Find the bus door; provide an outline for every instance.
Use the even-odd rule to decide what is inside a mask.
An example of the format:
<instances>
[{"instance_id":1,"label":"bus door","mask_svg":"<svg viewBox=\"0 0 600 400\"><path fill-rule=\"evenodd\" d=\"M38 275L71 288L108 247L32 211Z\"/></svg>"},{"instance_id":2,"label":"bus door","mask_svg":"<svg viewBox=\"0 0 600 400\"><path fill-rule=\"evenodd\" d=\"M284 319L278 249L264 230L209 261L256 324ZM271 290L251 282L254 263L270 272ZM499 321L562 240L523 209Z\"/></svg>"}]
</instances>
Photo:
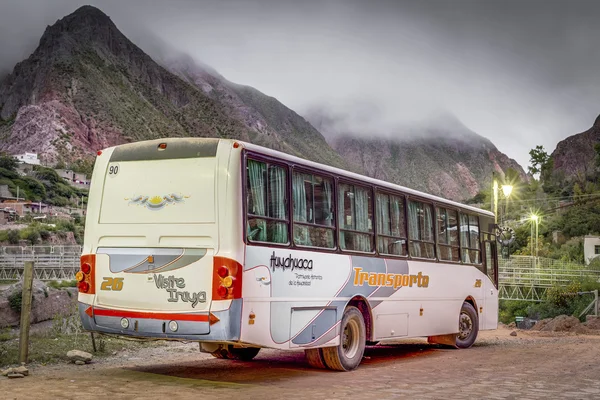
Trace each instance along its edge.
<instances>
[{"instance_id":1,"label":"bus door","mask_svg":"<svg viewBox=\"0 0 600 400\"><path fill-rule=\"evenodd\" d=\"M490 240L488 241L484 241L484 252L486 268L486 273L489 279L485 279L484 290L484 298L483 329L494 329L497 327L498 309L498 275L497 252L496 242Z\"/></svg>"}]
</instances>

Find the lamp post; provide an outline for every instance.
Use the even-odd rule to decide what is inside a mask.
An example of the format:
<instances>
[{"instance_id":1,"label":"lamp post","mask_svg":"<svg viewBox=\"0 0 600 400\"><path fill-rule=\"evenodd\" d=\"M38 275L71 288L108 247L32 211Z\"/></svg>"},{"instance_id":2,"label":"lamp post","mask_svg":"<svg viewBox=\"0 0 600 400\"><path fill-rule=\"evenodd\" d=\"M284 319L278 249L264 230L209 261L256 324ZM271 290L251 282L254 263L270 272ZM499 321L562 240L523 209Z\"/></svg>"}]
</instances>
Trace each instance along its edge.
<instances>
[{"instance_id":1,"label":"lamp post","mask_svg":"<svg viewBox=\"0 0 600 400\"><path fill-rule=\"evenodd\" d=\"M531 215L532 225L531 230L533 236L533 221L535 224L535 256L537 260L538 252L538 229L540 217L537 215L533 214ZM532 255L534 254L533 249L532 250ZM532 241L532 246L533 248L533 239Z\"/></svg>"},{"instance_id":2,"label":"lamp post","mask_svg":"<svg viewBox=\"0 0 600 400\"><path fill-rule=\"evenodd\" d=\"M493 183L493 194L492 192L493 198L493 202L494 206L493 210L494 214L494 222L496 226L497 224L497 213L498 193L498 183L494 178Z\"/></svg>"},{"instance_id":3,"label":"lamp post","mask_svg":"<svg viewBox=\"0 0 600 400\"><path fill-rule=\"evenodd\" d=\"M513 189L513 186L511 185L502 185L502 189L505 199L505 209L503 217L505 217L507 213L508 209L508 201Z\"/></svg>"}]
</instances>

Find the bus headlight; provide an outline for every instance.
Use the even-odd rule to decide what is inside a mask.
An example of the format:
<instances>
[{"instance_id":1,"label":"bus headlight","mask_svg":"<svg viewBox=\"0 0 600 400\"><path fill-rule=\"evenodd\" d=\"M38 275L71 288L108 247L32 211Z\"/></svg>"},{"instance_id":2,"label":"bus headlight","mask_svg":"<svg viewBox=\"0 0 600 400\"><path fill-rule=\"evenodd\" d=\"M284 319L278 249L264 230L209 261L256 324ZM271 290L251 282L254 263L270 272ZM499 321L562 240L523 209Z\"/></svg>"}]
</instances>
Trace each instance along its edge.
<instances>
[{"instance_id":1,"label":"bus headlight","mask_svg":"<svg viewBox=\"0 0 600 400\"><path fill-rule=\"evenodd\" d=\"M122 318L120 322L121 326L123 329L127 329L129 326L129 322L127 318Z\"/></svg>"},{"instance_id":2,"label":"bus headlight","mask_svg":"<svg viewBox=\"0 0 600 400\"><path fill-rule=\"evenodd\" d=\"M178 329L178 325L176 321L170 321L168 327L169 325L169 329L173 332L176 332Z\"/></svg>"}]
</instances>

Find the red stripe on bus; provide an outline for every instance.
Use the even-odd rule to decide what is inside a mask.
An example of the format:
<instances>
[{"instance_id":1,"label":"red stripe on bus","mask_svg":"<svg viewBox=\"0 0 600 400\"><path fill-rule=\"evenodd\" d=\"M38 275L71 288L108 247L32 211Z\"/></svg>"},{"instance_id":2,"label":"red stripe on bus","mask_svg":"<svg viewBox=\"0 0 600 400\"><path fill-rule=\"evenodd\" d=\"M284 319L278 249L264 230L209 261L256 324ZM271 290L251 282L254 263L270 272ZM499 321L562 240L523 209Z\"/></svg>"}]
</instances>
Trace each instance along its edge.
<instances>
[{"instance_id":1,"label":"red stripe on bus","mask_svg":"<svg viewBox=\"0 0 600 400\"><path fill-rule=\"evenodd\" d=\"M164 320L192 321L203 322L209 322L209 314L187 314L165 313L139 312L119 310L94 308L93 311L94 316L124 317L133 318L153 319Z\"/></svg>"}]
</instances>

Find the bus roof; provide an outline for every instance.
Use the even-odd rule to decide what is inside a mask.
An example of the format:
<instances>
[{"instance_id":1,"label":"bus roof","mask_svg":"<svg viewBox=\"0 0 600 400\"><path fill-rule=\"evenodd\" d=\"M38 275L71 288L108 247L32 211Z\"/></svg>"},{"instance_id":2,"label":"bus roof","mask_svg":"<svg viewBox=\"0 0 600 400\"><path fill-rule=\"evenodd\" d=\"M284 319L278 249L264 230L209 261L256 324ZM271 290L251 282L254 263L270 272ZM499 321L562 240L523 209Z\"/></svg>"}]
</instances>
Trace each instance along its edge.
<instances>
[{"instance_id":1,"label":"bus roof","mask_svg":"<svg viewBox=\"0 0 600 400\"><path fill-rule=\"evenodd\" d=\"M223 139L228 141L240 143L245 149L255 152L278 158L287 161L297 163L310 167L328 172L332 174L355 179L391 189L400 191L407 194L422 197L436 202L443 203L493 217L494 215L492 212L453 201L395 184L362 175L308 160L261 146L237 140Z\"/></svg>"},{"instance_id":2,"label":"bus roof","mask_svg":"<svg viewBox=\"0 0 600 400\"><path fill-rule=\"evenodd\" d=\"M242 145L246 149L258 153L277 158L286 161L299 164L324 171L334 175L350 178L366 182L394 190L400 191L406 194L417 196L437 202L442 203L492 217L495 215L492 212L467 205L422 192L402 186L348 171L338 168L315 162L261 146L238 140L233 139L211 138L197 138L188 137L184 138L169 138L155 139L127 144L113 146L113 148L127 148L133 150L146 142L176 141L201 142L218 140L232 143L236 142Z\"/></svg>"}]
</instances>

